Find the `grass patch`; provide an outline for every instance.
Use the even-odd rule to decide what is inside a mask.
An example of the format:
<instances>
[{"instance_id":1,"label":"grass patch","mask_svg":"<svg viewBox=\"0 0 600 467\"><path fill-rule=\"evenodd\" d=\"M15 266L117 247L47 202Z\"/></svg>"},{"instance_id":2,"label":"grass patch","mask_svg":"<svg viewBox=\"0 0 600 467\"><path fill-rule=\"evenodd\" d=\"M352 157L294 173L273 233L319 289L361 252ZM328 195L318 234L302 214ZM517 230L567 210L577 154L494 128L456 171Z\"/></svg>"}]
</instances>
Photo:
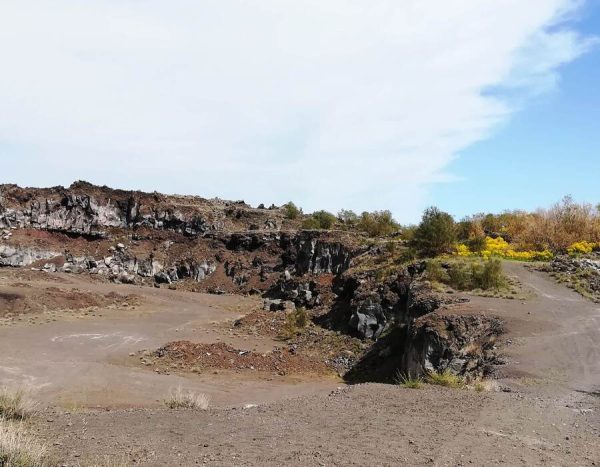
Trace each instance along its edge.
<instances>
[{"instance_id":1,"label":"grass patch","mask_svg":"<svg viewBox=\"0 0 600 467\"><path fill-rule=\"evenodd\" d=\"M0 418L11 420L22 420L28 418L36 413L37 409L37 403L30 399L22 389L12 391L4 387L0 389Z\"/></svg>"},{"instance_id":2,"label":"grass patch","mask_svg":"<svg viewBox=\"0 0 600 467\"><path fill-rule=\"evenodd\" d=\"M478 295L512 299L519 298L524 298L520 283L512 277L508 277L504 274L501 261L495 258L485 260L478 258L457 259L445 258L443 259L434 259L427 261L425 276L431 283L434 289L439 291L445 287L456 291L471 292Z\"/></svg>"},{"instance_id":3,"label":"grass patch","mask_svg":"<svg viewBox=\"0 0 600 467\"><path fill-rule=\"evenodd\" d=\"M49 467L56 464L49 459L48 449L46 445L38 442L29 436L20 422L12 422L0 419L0 466L7 467Z\"/></svg>"},{"instance_id":4,"label":"grass patch","mask_svg":"<svg viewBox=\"0 0 600 467\"><path fill-rule=\"evenodd\" d=\"M587 269L580 269L574 273L554 271L550 272L550 274L556 281L577 292L584 297L600 304L600 291L594 283L600 283L600 273ZM538 268L546 272L551 271L549 268Z\"/></svg>"},{"instance_id":5,"label":"grass patch","mask_svg":"<svg viewBox=\"0 0 600 467\"><path fill-rule=\"evenodd\" d=\"M412 376L410 372L404 373L397 371L396 375L394 380L396 384L405 388L414 389L421 389L423 385L423 379L416 376Z\"/></svg>"},{"instance_id":6,"label":"grass patch","mask_svg":"<svg viewBox=\"0 0 600 467\"><path fill-rule=\"evenodd\" d=\"M300 331L307 327L309 320L308 314L306 310L302 307L290 312L286 316L286 320L282 328L280 336L283 339L290 339L297 335Z\"/></svg>"},{"instance_id":7,"label":"grass patch","mask_svg":"<svg viewBox=\"0 0 600 467\"><path fill-rule=\"evenodd\" d=\"M484 261L479 259L452 261L445 261L443 265L439 260L428 260L426 270L427 277L430 281L445 284L456 290L499 290L507 285L508 281L502 270L502 264L499 259L493 258Z\"/></svg>"},{"instance_id":8,"label":"grass patch","mask_svg":"<svg viewBox=\"0 0 600 467\"><path fill-rule=\"evenodd\" d=\"M433 385L437 385L450 388L462 388L466 387L466 383L464 378L458 375L453 374L449 370L445 370L441 372L433 371L429 372L426 378L426 382Z\"/></svg>"},{"instance_id":9,"label":"grass patch","mask_svg":"<svg viewBox=\"0 0 600 467\"><path fill-rule=\"evenodd\" d=\"M178 388L171 392L170 396L165 402L166 406L171 409L184 408L198 410L207 410L209 406L209 399L207 395L202 393L195 393L192 391L184 391L180 385Z\"/></svg>"}]
</instances>

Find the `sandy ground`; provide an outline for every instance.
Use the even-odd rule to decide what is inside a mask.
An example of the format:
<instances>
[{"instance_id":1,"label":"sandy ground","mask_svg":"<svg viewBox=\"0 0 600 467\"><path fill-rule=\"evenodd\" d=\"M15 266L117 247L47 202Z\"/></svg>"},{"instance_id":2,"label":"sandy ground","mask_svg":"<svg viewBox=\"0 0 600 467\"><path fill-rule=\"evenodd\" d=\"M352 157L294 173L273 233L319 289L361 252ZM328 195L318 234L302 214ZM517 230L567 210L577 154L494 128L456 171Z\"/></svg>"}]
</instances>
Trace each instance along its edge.
<instances>
[{"instance_id":1,"label":"sandy ground","mask_svg":"<svg viewBox=\"0 0 600 467\"><path fill-rule=\"evenodd\" d=\"M571 401L508 393L486 393L430 387L418 391L390 385L365 384L351 387L332 394L298 398L246 409L227 409L198 412L189 411L145 410L71 414L47 413L39 432L68 456L68 465L87 464L107 453L126 453L129 459L150 466L207 464L220 466L249 465L339 466L456 465L592 465L600 459L600 406L597 396L577 395Z\"/></svg>"},{"instance_id":2,"label":"sandy ground","mask_svg":"<svg viewBox=\"0 0 600 467\"><path fill-rule=\"evenodd\" d=\"M0 327L0 383L10 387L27 387L43 402L68 408L158 407L162 406L171 391L178 387L207 394L214 406L263 402L335 388L340 382L333 378L312 378L266 374L243 375L223 371L197 374L158 373L139 365L138 351L156 349L171 341L188 340L195 342L225 342L239 349L266 352L281 344L268 337L238 335L229 329L229 324L258 306L257 298L209 295L152 288L89 282L78 276L62 275L61 290L66 291L76 288L82 294L104 294L115 290L121 295L143 296L135 306L104 308L100 307L85 312L53 311L46 317L23 315ZM40 273L38 278L27 282L30 287L19 287L20 294L35 296L48 286L45 275ZM12 289L7 284L2 290Z\"/></svg>"},{"instance_id":3,"label":"sandy ground","mask_svg":"<svg viewBox=\"0 0 600 467\"><path fill-rule=\"evenodd\" d=\"M502 367L498 383L505 391L478 392L430 387L414 390L387 385L367 384L347 387L334 380L306 380L240 375L161 375L132 364L129 354L144 348L153 349L171 340L214 341L218 338L240 348L263 350L275 344L267 338L249 338L223 333L224 323L248 311L253 302L238 297L191 294L170 291L118 286L119 293L144 293L144 301L133 309L96 310L96 316L64 317L34 325L21 321L0 328L0 382L6 385L31 384L37 387L39 396L49 406L33 424L37 434L48 442L67 465L90 465L104 455L141 465L466 465L600 465L600 363L597 346L600 341L600 307L537 272L530 272L518 263L507 263L504 267L534 294L528 301L473 297L472 303L448 312L481 312L500 316L507 322L506 349L507 364ZM177 383L209 394L214 402L208 411L170 410L158 407L164 394ZM69 278L71 286L83 289L85 285ZM91 288L113 287L105 284L92 284Z\"/></svg>"}]
</instances>

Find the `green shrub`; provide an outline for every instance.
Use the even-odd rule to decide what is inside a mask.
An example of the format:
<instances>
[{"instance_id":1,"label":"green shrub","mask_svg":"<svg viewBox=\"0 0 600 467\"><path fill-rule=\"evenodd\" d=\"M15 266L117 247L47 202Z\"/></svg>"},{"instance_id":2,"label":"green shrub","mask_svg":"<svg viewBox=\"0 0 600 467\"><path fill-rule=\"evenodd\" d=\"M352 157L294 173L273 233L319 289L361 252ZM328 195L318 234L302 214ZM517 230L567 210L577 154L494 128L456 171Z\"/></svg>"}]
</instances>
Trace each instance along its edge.
<instances>
[{"instance_id":1,"label":"green shrub","mask_svg":"<svg viewBox=\"0 0 600 467\"><path fill-rule=\"evenodd\" d=\"M314 217L310 217L305 219L304 219L302 223L302 228L308 230L315 230L320 229L320 225L317 219L313 218Z\"/></svg>"},{"instance_id":2,"label":"green shrub","mask_svg":"<svg viewBox=\"0 0 600 467\"><path fill-rule=\"evenodd\" d=\"M324 210L320 210L315 212L308 218L304 220L302 224L302 228L307 229L320 229L327 230L331 228L335 223L337 219L334 215Z\"/></svg>"},{"instance_id":3,"label":"green shrub","mask_svg":"<svg viewBox=\"0 0 600 467\"><path fill-rule=\"evenodd\" d=\"M296 309L292 314L295 324L295 326L302 329L306 327L308 323L308 315L306 311L303 307L299 307L301 308Z\"/></svg>"},{"instance_id":4,"label":"green shrub","mask_svg":"<svg viewBox=\"0 0 600 467\"><path fill-rule=\"evenodd\" d=\"M445 283L448 281L448 277L445 271L442 267L438 261L428 260L426 263L426 275L428 280L436 282Z\"/></svg>"},{"instance_id":5,"label":"green shrub","mask_svg":"<svg viewBox=\"0 0 600 467\"><path fill-rule=\"evenodd\" d=\"M363 212L360 217L357 224L359 229L365 232L371 237L387 235L399 230L399 224L394 220L390 211L386 210L382 211Z\"/></svg>"},{"instance_id":6,"label":"green shrub","mask_svg":"<svg viewBox=\"0 0 600 467\"><path fill-rule=\"evenodd\" d=\"M451 215L442 211L435 207L431 207L425 210L422 220L415 232L412 243L418 252L423 256L433 257L444 253L448 253L452 251L457 239L455 223Z\"/></svg>"},{"instance_id":7,"label":"green shrub","mask_svg":"<svg viewBox=\"0 0 600 467\"><path fill-rule=\"evenodd\" d=\"M290 201L282 206L282 207L284 211L284 216L288 219L292 220L296 219L302 214L302 210L295 205L294 203Z\"/></svg>"},{"instance_id":8,"label":"green shrub","mask_svg":"<svg viewBox=\"0 0 600 467\"><path fill-rule=\"evenodd\" d=\"M416 232L418 228L418 226L414 225L410 225L406 226L402 226L401 229L401 238L406 241L411 242L415 239L414 238Z\"/></svg>"},{"instance_id":9,"label":"green shrub","mask_svg":"<svg viewBox=\"0 0 600 467\"><path fill-rule=\"evenodd\" d=\"M304 308L300 306L300 308L290 312L286 315L286 321L283 327L280 337L287 339L291 338L308 325L309 319L308 314Z\"/></svg>"},{"instance_id":10,"label":"green shrub","mask_svg":"<svg viewBox=\"0 0 600 467\"><path fill-rule=\"evenodd\" d=\"M486 246L486 237L485 235L483 236L479 236L471 238L466 242L466 244L471 252L475 253L479 253L484 250L485 250Z\"/></svg>"},{"instance_id":11,"label":"green shrub","mask_svg":"<svg viewBox=\"0 0 600 467\"><path fill-rule=\"evenodd\" d=\"M468 267L463 263L458 263L452 266L447 272L449 279L448 285L457 290L468 290L472 289L472 275L471 275Z\"/></svg>"},{"instance_id":12,"label":"green shrub","mask_svg":"<svg viewBox=\"0 0 600 467\"><path fill-rule=\"evenodd\" d=\"M397 250L398 242L394 241L389 241L385 243L385 248L387 252L388 253L392 256L394 256Z\"/></svg>"},{"instance_id":13,"label":"green shrub","mask_svg":"<svg viewBox=\"0 0 600 467\"><path fill-rule=\"evenodd\" d=\"M333 214L324 210L320 210L312 214L312 217L316 219L319 224L321 229L329 229L336 223L337 219Z\"/></svg>"},{"instance_id":14,"label":"green shrub","mask_svg":"<svg viewBox=\"0 0 600 467\"><path fill-rule=\"evenodd\" d=\"M337 219L345 225L352 226L356 225L359 219L358 215L354 212L351 210L347 210L343 209L338 212Z\"/></svg>"},{"instance_id":15,"label":"green shrub","mask_svg":"<svg viewBox=\"0 0 600 467\"><path fill-rule=\"evenodd\" d=\"M503 273L501 261L499 259L491 258L483 263L473 263L472 268L472 280L474 288L479 288L483 290L494 289L499 289L506 285L506 279Z\"/></svg>"},{"instance_id":16,"label":"green shrub","mask_svg":"<svg viewBox=\"0 0 600 467\"><path fill-rule=\"evenodd\" d=\"M447 269L442 267L439 260L430 259L426 263L426 276L428 280L443 283L457 290L465 291L469 290L478 289L486 290L493 289L497 290L507 286L507 279L503 273L501 261L495 258L491 258L484 261L477 259L465 261L455 261L449 262Z\"/></svg>"}]
</instances>

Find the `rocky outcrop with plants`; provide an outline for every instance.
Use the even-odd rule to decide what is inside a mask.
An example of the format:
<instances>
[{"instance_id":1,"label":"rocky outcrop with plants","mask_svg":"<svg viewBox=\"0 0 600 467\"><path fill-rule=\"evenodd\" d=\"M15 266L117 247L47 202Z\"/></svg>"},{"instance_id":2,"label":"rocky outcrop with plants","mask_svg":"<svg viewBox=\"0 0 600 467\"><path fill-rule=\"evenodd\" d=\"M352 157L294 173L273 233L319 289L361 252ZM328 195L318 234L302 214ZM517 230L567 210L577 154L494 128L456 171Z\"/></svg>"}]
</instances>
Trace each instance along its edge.
<instances>
[{"instance_id":1,"label":"rocky outcrop with plants","mask_svg":"<svg viewBox=\"0 0 600 467\"><path fill-rule=\"evenodd\" d=\"M96 237L108 237L113 229L164 230L192 236L217 231L256 230L269 230L297 226L293 222L285 218L283 210L274 206L268 209L254 209L242 201L227 201L189 196L166 195L135 191L115 190L105 187L100 187L84 182L76 182L67 188L57 187L42 189L21 188L15 185L0 185L0 228L29 228Z\"/></svg>"},{"instance_id":2,"label":"rocky outcrop with plants","mask_svg":"<svg viewBox=\"0 0 600 467\"><path fill-rule=\"evenodd\" d=\"M77 182L68 188L26 189L11 185L0 185L0 266L25 267L46 273L85 274L96 280L215 293L258 294L264 296L265 310L275 313L306 309L320 328L363 340L365 353L346 359L345 368L356 362L364 375L370 374L360 364L378 371L389 365L421 372L431 369L448 369L457 373L479 372L492 359L490 347L483 341L501 328L486 320L459 317L449 318L443 314L447 307L464 300L459 295L435 293L425 275L425 262L411 260L411 244L397 235L398 226L387 212L365 213L359 217L347 211L338 220L322 210L307 216L291 205L253 208L243 202L117 190ZM429 230L422 228L423 248L433 251L445 251L451 244L451 238L439 244ZM433 224L448 221L440 211L429 211ZM303 223L311 229L302 230Z\"/></svg>"},{"instance_id":3,"label":"rocky outcrop with plants","mask_svg":"<svg viewBox=\"0 0 600 467\"><path fill-rule=\"evenodd\" d=\"M563 255L559 256L549 263L540 267L544 271L548 272L560 282L575 290L584 296L600 303L600 252L591 252L584 255Z\"/></svg>"}]
</instances>

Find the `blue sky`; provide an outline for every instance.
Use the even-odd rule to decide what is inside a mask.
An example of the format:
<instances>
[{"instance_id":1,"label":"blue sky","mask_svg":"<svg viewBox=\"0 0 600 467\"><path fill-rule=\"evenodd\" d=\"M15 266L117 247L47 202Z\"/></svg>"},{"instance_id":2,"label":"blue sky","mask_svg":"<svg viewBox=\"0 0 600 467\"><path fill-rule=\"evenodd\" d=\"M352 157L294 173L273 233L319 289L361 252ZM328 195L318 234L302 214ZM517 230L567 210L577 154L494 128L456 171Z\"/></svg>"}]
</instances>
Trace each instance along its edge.
<instances>
[{"instance_id":1,"label":"blue sky","mask_svg":"<svg viewBox=\"0 0 600 467\"><path fill-rule=\"evenodd\" d=\"M545 206L569 193L579 200L600 201L595 179L600 167L595 150L598 146L599 18L599 0L326 0L171 0L146 0L142 5L137 0L54 0L2 0L0 7L0 182L32 186L68 185L79 179L120 188L246 200L252 204L282 204L292 199L306 211L350 209L357 211L389 208L400 222L417 222L424 207L435 204L460 217L468 213Z\"/></svg>"},{"instance_id":2,"label":"blue sky","mask_svg":"<svg viewBox=\"0 0 600 467\"><path fill-rule=\"evenodd\" d=\"M552 90L527 101L521 110L513 115L510 120L498 128L491 137L462 151L448 169L460 181L434 185L429 195L430 202L454 214L457 218L480 212L498 212L508 209L534 209L548 206L569 194L578 201L600 204L600 47L596 46L587 53L562 68L558 85ZM578 30L591 35L600 35L600 1L588 2L576 24Z\"/></svg>"}]
</instances>

